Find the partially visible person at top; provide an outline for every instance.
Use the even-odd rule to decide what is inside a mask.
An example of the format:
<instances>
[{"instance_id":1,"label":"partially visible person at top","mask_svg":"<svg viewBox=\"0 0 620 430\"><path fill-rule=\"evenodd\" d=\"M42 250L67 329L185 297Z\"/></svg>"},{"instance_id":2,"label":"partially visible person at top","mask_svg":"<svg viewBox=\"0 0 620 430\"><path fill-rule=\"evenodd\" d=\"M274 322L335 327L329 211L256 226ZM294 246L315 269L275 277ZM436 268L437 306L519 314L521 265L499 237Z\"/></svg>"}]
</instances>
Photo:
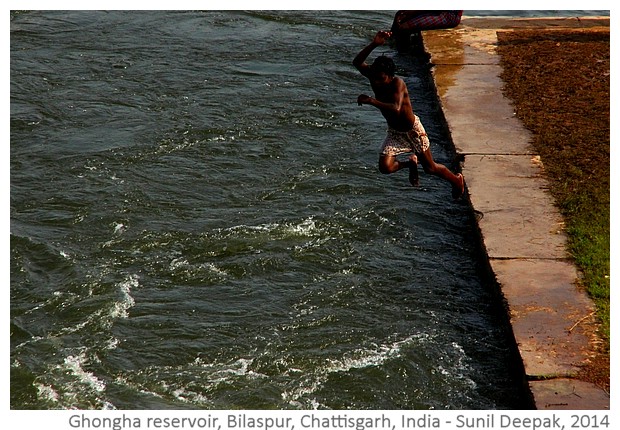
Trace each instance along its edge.
<instances>
[{"instance_id":1,"label":"partially visible person at top","mask_svg":"<svg viewBox=\"0 0 620 430\"><path fill-rule=\"evenodd\" d=\"M360 106L366 104L371 105L379 109L386 120L388 125L387 136L382 145L379 160L379 170L385 174L393 173L405 168L409 168L409 181L413 186L417 186L419 181L417 167L417 162L421 164L426 173L438 176L450 182L452 186L452 195L456 200L464 193L464 179L461 173L456 175L443 165L435 162L430 150L430 143L424 128L419 119L414 113L406 84L403 80L395 75L395 65L392 59L386 56L378 56L370 66L365 62L370 53L377 47L384 44L391 36L391 32L385 31L379 31L374 37L373 41L359 52L352 63L369 81L375 96L374 98L364 94L359 95L357 101ZM410 154L407 160L403 161L398 160L397 156L402 154Z\"/></svg>"},{"instance_id":2,"label":"partially visible person at top","mask_svg":"<svg viewBox=\"0 0 620 430\"><path fill-rule=\"evenodd\" d=\"M415 11L399 10L395 15L391 30L396 41L396 46L399 51L405 50L408 46L412 35L419 35L420 31L451 28L455 27L460 23L463 12L462 10L439 10L435 11L431 10L419 10Z\"/></svg>"}]
</instances>

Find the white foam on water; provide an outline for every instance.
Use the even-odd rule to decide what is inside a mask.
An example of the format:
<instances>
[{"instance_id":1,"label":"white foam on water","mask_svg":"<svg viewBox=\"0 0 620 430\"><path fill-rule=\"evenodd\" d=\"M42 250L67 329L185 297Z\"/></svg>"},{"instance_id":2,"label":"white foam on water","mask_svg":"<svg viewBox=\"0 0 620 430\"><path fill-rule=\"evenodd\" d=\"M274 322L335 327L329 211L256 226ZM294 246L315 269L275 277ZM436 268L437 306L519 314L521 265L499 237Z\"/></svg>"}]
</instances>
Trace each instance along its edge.
<instances>
[{"instance_id":1,"label":"white foam on water","mask_svg":"<svg viewBox=\"0 0 620 430\"><path fill-rule=\"evenodd\" d=\"M228 233L223 237L227 237L230 233L236 236L251 236L258 234L265 233L272 236L277 239L283 239L291 237L310 237L316 235L319 230L313 217L311 216L298 222L267 223L252 226L244 224L227 228L221 231Z\"/></svg>"},{"instance_id":2,"label":"white foam on water","mask_svg":"<svg viewBox=\"0 0 620 430\"><path fill-rule=\"evenodd\" d=\"M113 301L110 307L100 309L94 312L89 314L85 320L73 326L66 327L59 331L55 336L50 334L48 337L52 337L61 336L77 332L90 325L101 325L108 327L112 325L115 319L128 318L129 314L128 311L135 305L135 301L131 294L131 290L139 286L139 276L135 274L131 274L117 285L120 293L120 300Z\"/></svg>"},{"instance_id":3,"label":"white foam on water","mask_svg":"<svg viewBox=\"0 0 620 430\"><path fill-rule=\"evenodd\" d=\"M117 235L124 233L127 229L128 227L124 224L121 222L115 222L111 225L113 226L114 234Z\"/></svg>"},{"instance_id":4,"label":"white foam on water","mask_svg":"<svg viewBox=\"0 0 620 430\"><path fill-rule=\"evenodd\" d=\"M201 377L202 384L204 384L205 390L209 390L214 389L223 384L231 384L239 378L254 379L266 378L268 376L254 371L250 368L253 363L254 359L250 358L240 358L230 363L204 363L199 357L193 363L192 367L196 365L202 369L199 373L204 373ZM201 404L203 405L212 403L212 398L205 394L182 386L172 389L171 394L178 400L194 404ZM193 375L195 373L191 370L187 370ZM176 382L171 383L176 385Z\"/></svg>"},{"instance_id":5,"label":"white foam on water","mask_svg":"<svg viewBox=\"0 0 620 430\"><path fill-rule=\"evenodd\" d=\"M283 230L284 232L294 236L303 236L301 237L311 236L318 230L315 221L312 216L308 218L303 220L297 224L285 224Z\"/></svg>"},{"instance_id":6,"label":"white foam on water","mask_svg":"<svg viewBox=\"0 0 620 430\"><path fill-rule=\"evenodd\" d=\"M33 385L37 391L37 398L47 403L47 402L58 403L59 399L59 394L50 386L41 383L35 382Z\"/></svg>"},{"instance_id":7,"label":"white foam on water","mask_svg":"<svg viewBox=\"0 0 620 430\"><path fill-rule=\"evenodd\" d=\"M131 289L138 287L139 283L139 276L135 274L132 274L124 281L119 284L119 287L121 295L121 300L114 303L110 315L113 318L128 318L128 310L135 305L135 301L131 294Z\"/></svg>"},{"instance_id":8,"label":"white foam on water","mask_svg":"<svg viewBox=\"0 0 620 430\"><path fill-rule=\"evenodd\" d=\"M316 370L303 376L294 388L282 392L282 399L294 407L305 408L309 407L314 408L325 407L313 396L324 386L331 374L344 373L367 368L380 367L393 360L402 358L404 350L416 345L424 344L429 342L435 344L437 341L434 335L427 333L419 333L394 342L377 345L370 349L358 349L339 358L330 358L325 360L323 364L316 366ZM477 389L477 384L468 375L471 367L467 364L468 358L463 348L456 341L446 345L446 351L431 372L445 382L446 388L450 391L449 396L455 395L459 397L467 396L470 391Z\"/></svg>"},{"instance_id":9,"label":"white foam on water","mask_svg":"<svg viewBox=\"0 0 620 430\"><path fill-rule=\"evenodd\" d=\"M223 385L233 385L241 379L252 380L270 378L266 375L255 371L251 367L254 362L254 358L239 358L229 362L218 362L208 363L198 356L193 362L178 366L172 366L152 367L146 370L116 378L116 383L124 385L142 393L152 395L159 398L171 397L177 401L208 407L213 405L213 397L211 393ZM152 381L157 381L157 388L145 386ZM194 389L197 385L201 390Z\"/></svg>"},{"instance_id":10,"label":"white foam on water","mask_svg":"<svg viewBox=\"0 0 620 430\"><path fill-rule=\"evenodd\" d=\"M226 277L230 274L224 270L220 268L216 265L212 263L205 263L200 265L200 267L206 269L207 271L220 277Z\"/></svg>"},{"instance_id":11,"label":"white foam on water","mask_svg":"<svg viewBox=\"0 0 620 430\"><path fill-rule=\"evenodd\" d=\"M328 360L328 364L325 368L327 373L347 372L351 370L380 366L389 360L400 356L400 351L402 346L410 342L412 338L410 338L388 345L379 345L375 350L363 350L357 351L353 354L336 360Z\"/></svg>"},{"instance_id":12,"label":"white foam on water","mask_svg":"<svg viewBox=\"0 0 620 430\"><path fill-rule=\"evenodd\" d=\"M391 360L399 357L403 347L416 342L418 336L411 336L402 340L383 345L378 345L372 349L359 349L338 359L326 359L322 366L317 366L314 372L306 375L295 388L282 393L283 400L296 407L303 407L304 400L310 402L311 408L317 408L321 406L319 402L313 398L308 399L307 397L317 392L324 384L331 374L338 373L348 372L352 370L380 366Z\"/></svg>"},{"instance_id":13,"label":"white foam on water","mask_svg":"<svg viewBox=\"0 0 620 430\"><path fill-rule=\"evenodd\" d=\"M170 262L169 267L172 272L185 272L192 275L203 273L213 275L218 278L225 278L229 277L229 273L226 270L222 269L212 262L207 263L193 264L183 257L175 258Z\"/></svg>"},{"instance_id":14,"label":"white foam on water","mask_svg":"<svg viewBox=\"0 0 620 430\"><path fill-rule=\"evenodd\" d=\"M186 149L191 148L199 144L201 142L198 140L190 140L184 136L181 140L177 139L168 139L164 141L159 145L155 151L155 155L161 155L170 154L174 152L181 151ZM217 138L207 139L210 141L221 140L225 140L222 135ZM182 133L186 135L190 132L188 130Z\"/></svg>"},{"instance_id":15,"label":"white foam on water","mask_svg":"<svg viewBox=\"0 0 620 430\"><path fill-rule=\"evenodd\" d=\"M84 370L82 366L88 362L88 360L84 352L79 354L66 357L63 364L59 369L67 371L76 378L78 383L85 386L91 390L100 393L105 391L106 386L104 382L99 379L92 373Z\"/></svg>"},{"instance_id":16,"label":"white foam on water","mask_svg":"<svg viewBox=\"0 0 620 430\"><path fill-rule=\"evenodd\" d=\"M83 368L90 362L85 349L70 355L66 356L62 362L52 367L33 384L37 391L37 396L42 402L54 404L63 409L76 408L110 408L114 406L101 398L106 389L106 384L94 374ZM49 384L48 380L53 382Z\"/></svg>"},{"instance_id":17,"label":"white foam on water","mask_svg":"<svg viewBox=\"0 0 620 430\"><path fill-rule=\"evenodd\" d=\"M304 407L303 399L317 392L322 386L327 376L319 377L314 377L314 375L309 375L303 380L299 384L291 390L285 391L281 394L282 399L293 407L302 408ZM317 409L323 405L314 398L311 398L307 400L313 409Z\"/></svg>"},{"instance_id":18,"label":"white foam on water","mask_svg":"<svg viewBox=\"0 0 620 430\"><path fill-rule=\"evenodd\" d=\"M449 382L454 385L457 380L461 385L459 387L460 390L466 389L473 389L477 388L477 383L466 375L470 371L470 367L467 363L468 358L466 353L462 346L455 342L450 343L451 348L446 357L441 357L441 361L437 364L435 372L441 374Z\"/></svg>"},{"instance_id":19,"label":"white foam on water","mask_svg":"<svg viewBox=\"0 0 620 430\"><path fill-rule=\"evenodd\" d=\"M180 257L181 258L176 258L171 261L169 265L170 270L173 271L180 269L186 268L190 265L188 261L184 258Z\"/></svg>"}]
</instances>

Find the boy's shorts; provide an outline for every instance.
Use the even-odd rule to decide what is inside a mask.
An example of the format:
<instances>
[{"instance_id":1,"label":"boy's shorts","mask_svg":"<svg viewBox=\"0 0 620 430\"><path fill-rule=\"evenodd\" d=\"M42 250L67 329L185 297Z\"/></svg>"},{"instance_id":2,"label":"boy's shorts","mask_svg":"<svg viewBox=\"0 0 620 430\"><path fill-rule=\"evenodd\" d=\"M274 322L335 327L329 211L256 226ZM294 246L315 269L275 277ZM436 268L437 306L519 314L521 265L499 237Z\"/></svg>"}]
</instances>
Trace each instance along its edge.
<instances>
[{"instance_id":1,"label":"boy's shorts","mask_svg":"<svg viewBox=\"0 0 620 430\"><path fill-rule=\"evenodd\" d=\"M405 153L410 153L419 154L424 152L430 147L430 142L423 126L416 115L413 128L406 132L398 131L388 126L387 135L381 147L381 155L394 156Z\"/></svg>"}]
</instances>

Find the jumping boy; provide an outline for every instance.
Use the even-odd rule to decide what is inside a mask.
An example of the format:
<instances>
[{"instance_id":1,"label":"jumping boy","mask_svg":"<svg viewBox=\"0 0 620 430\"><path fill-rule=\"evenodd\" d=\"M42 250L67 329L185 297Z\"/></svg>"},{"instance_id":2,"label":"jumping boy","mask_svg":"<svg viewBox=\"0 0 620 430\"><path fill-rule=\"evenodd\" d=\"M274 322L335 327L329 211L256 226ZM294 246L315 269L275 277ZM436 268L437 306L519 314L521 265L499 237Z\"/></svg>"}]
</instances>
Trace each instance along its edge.
<instances>
[{"instance_id":1,"label":"jumping boy","mask_svg":"<svg viewBox=\"0 0 620 430\"><path fill-rule=\"evenodd\" d=\"M388 125L387 136L383 143L379 160L379 169L381 173L388 174L393 173L405 168L409 168L409 180L414 187L419 183L417 165L419 161L426 173L438 176L450 182L452 186L452 195L456 200L464 193L464 179L461 173L456 175L443 165L435 162L429 149L430 143L423 126L418 117L413 111L406 84L401 78L395 76L395 64L391 58L384 56L377 57L371 66L364 62L375 48L384 44L391 36L391 32L385 31L379 31L375 36L372 42L360 51L353 61L353 65L370 81L375 97L362 94L357 99L358 105L369 104L379 109L386 120ZM396 156L407 153L411 154L406 161L399 161Z\"/></svg>"}]
</instances>

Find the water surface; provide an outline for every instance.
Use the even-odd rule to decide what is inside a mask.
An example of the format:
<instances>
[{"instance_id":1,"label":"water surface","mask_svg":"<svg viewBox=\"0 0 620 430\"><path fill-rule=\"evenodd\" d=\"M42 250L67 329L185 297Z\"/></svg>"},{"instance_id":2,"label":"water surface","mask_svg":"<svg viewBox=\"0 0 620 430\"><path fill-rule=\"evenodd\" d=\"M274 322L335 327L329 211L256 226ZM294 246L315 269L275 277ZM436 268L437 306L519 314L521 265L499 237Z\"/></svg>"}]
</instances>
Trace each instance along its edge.
<instances>
[{"instance_id":1,"label":"water surface","mask_svg":"<svg viewBox=\"0 0 620 430\"><path fill-rule=\"evenodd\" d=\"M152 409L178 408L383 409L505 409L525 407L511 369L511 345L491 289L478 268L475 229L467 202L453 203L447 183L421 173L421 187L411 188L405 174L380 175L375 164L386 125L376 110L355 104L358 94L371 92L368 83L353 68L350 61L378 29L389 27L393 12L289 11L268 12L38 11L11 15L11 408L85 408ZM387 45L374 52L393 55L430 137L436 160L450 165L454 157L426 67L407 55L396 55Z\"/></svg>"}]
</instances>

